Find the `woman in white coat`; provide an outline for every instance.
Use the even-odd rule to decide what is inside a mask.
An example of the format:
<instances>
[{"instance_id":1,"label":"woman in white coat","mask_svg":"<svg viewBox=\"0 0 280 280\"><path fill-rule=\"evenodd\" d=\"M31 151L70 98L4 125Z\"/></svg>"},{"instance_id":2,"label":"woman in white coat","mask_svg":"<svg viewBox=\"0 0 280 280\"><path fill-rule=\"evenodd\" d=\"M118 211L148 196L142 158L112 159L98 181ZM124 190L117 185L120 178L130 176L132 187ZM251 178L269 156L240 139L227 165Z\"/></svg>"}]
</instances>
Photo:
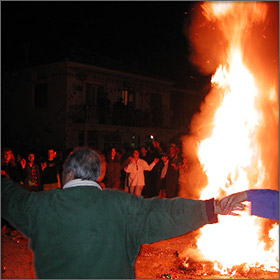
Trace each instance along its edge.
<instances>
[{"instance_id":1,"label":"woman in white coat","mask_svg":"<svg viewBox=\"0 0 280 280\"><path fill-rule=\"evenodd\" d=\"M153 162L149 164L144 160L140 158L139 157L139 153L140 154L138 149L134 149L133 156L134 157L129 157L129 161L128 165L124 168L125 172L129 173L129 192L139 196L141 196L143 188L144 188L145 184L145 180L144 171L151 171L154 167L159 161L159 159L155 158Z\"/></svg>"}]
</instances>

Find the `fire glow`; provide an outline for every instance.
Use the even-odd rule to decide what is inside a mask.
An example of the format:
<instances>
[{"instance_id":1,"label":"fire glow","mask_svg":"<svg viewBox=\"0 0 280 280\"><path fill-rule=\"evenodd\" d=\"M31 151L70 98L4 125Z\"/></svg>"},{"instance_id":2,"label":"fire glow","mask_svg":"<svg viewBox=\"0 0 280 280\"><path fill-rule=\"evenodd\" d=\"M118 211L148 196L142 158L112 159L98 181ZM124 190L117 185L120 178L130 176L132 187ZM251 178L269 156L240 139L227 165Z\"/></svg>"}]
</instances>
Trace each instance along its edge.
<instances>
[{"instance_id":1,"label":"fire glow","mask_svg":"<svg viewBox=\"0 0 280 280\"><path fill-rule=\"evenodd\" d=\"M265 178L269 175L265 165L262 161L262 145L269 145L269 143L259 143L258 139L259 131L263 126L264 113L258 105L263 95L268 95L270 100L278 99L276 90L277 86L268 88L264 91L256 80L253 73L249 71L244 61L242 43L242 36L254 22L264 20L267 14L267 8L264 2L220 2L204 2L202 8L205 17L210 21L219 21L228 43L224 64L219 66L211 79L212 87L210 94L217 96L211 100L216 100L217 105L208 139L199 140L197 154L200 163L207 177L207 186L201 191L200 199L217 198L237 192L254 188L274 188L278 186L265 186ZM260 267L266 271L279 271L278 242L279 224L275 222L269 232L269 247L262 239L264 219L249 215L250 206L248 202L247 211L239 212L240 216L219 216L219 223L205 226L200 230L201 235L197 241L197 247L204 258L215 263L214 269L222 274L234 274L233 266L244 265L248 267Z\"/></svg>"}]
</instances>

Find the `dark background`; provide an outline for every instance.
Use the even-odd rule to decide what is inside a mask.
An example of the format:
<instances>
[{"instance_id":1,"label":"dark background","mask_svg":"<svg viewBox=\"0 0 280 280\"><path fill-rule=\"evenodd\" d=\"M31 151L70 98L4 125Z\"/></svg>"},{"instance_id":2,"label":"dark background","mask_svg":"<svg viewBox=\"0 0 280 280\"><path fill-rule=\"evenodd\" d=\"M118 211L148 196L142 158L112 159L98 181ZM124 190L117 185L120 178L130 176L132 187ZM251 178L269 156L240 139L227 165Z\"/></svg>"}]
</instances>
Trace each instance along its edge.
<instances>
[{"instance_id":1,"label":"dark background","mask_svg":"<svg viewBox=\"0 0 280 280\"><path fill-rule=\"evenodd\" d=\"M202 2L178 1L1 1L1 62L2 90L11 75L9 72L24 67L64 60L74 49L83 50L87 53L92 52L95 56L106 57L140 70L145 74L168 80L174 81L178 86L190 89L193 94L188 95L188 102L192 110L188 113L190 122L192 114L200 110L200 105L208 91L209 80L212 75L202 75L197 67L190 63L190 56L192 52L192 44L186 36L197 7ZM7 106L6 96L2 94L1 107L2 112L1 131L5 131L5 135L9 135L10 123L8 119L12 118L17 119L18 115ZM10 145L10 141L6 139L6 145Z\"/></svg>"},{"instance_id":2,"label":"dark background","mask_svg":"<svg viewBox=\"0 0 280 280\"><path fill-rule=\"evenodd\" d=\"M103 56L117 60L163 78L172 80L188 88L196 90L209 81L209 77L200 75L196 67L189 62L189 58L191 50L191 44L184 34L190 24L194 8L199 2L177 1L81 1L60 1L28 1L1 1L1 8L2 17L1 21L2 31L2 71L9 71L25 65L42 63L57 60L66 55L70 50L75 48L84 49Z\"/></svg>"}]
</instances>

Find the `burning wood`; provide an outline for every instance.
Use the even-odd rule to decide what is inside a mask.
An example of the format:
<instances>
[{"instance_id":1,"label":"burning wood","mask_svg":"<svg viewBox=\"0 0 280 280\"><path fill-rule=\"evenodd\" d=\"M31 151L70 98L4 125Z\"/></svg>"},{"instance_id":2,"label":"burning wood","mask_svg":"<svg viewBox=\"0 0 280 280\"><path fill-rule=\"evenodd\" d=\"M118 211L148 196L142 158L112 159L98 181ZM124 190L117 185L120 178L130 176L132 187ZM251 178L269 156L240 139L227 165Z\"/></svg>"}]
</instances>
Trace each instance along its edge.
<instances>
[{"instance_id":1,"label":"burning wood","mask_svg":"<svg viewBox=\"0 0 280 280\"><path fill-rule=\"evenodd\" d=\"M216 276L214 277L221 276L225 276L228 278L246 278L251 279L266 278L268 274L270 278L272 273L267 271L264 265L260 265L255 267L251 267L246 263L240 264L227 269L222 273L218 270L222 270L222 264L216 264L210 261L197 261L193 260L188 256L185 260L179 260L178 265L178 269L185 273L189 279L190 274L192 276L200 277L202 276L207 277Z\"/></svg>"}]
</instances>

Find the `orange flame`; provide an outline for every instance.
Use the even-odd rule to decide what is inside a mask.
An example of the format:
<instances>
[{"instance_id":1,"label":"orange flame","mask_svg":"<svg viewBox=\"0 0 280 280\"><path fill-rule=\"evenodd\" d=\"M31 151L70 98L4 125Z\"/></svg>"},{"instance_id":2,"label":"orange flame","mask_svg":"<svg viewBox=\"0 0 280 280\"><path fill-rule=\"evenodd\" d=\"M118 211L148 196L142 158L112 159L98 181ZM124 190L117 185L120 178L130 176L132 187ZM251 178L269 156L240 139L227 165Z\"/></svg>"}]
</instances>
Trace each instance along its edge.
<instances>
[{"instance_id":1,"label":"orange flame","mask_svg":"<svg viewBox=\"0 0 280 280\"><path fill-rule=\"evenodd\" d=\"M260 117L254 106L256 97L258 96L259 92L255 85L254 78L247 69L243 66L240 51L235 49L231 58L230 69L228 72L224 67L219 67L212 79L212 83L219 87L224 96L222 103L216 112L214 120L214 128L211 137L205 140L200 143L198 155L201 163L203 164L209 183L207 189L202 193L201 198L206 198L214 194L219 195L219 189L222 188L226 191L225 186L231 184L231 193L249 189L249 183L247 179L247 175L246 168L252 165L253 158L260 154L256 147L253 147L256 138L257 128L260 123ZM265 172L261 162L256 162L254 167L259 169L258 179L261 178ZM259 185L263 182L258 182Z\"/></svg>"},{"instance_id":2,"label":"orange flame","mask_svg":"<svg viewBox=\"0 0 280 280\"><path fill-rule=\"evenodd\" d=\"M240 51L235 49L229 63L230 67L228 71L223 67L219 67L212 80L213 84L223 92L224 96L222 103L215 113L214 126L211 137L202 141L199 146L198 156L208 178L208 184L201 194L201 200L214 196L219 197L222 189L227 195L251 188L262 188L263 181L266 173L265 167L262 163L259 147L256 143L256 136L261 123L261 116L255 108L255 101L260 93L256 86L252 75L243 64ZM265 269L273 271L278 265L278 255L273 246L272 252L266 251L264 242L259 241L262 230L262 225L259 218L252 217L246 212L239 217L219 217L219 224L205 227L201 230L203 234L196 244L206 258L214 260L219 263L220 271L226 273L227 269L235 265L246 263L251 266L265 265ZM252 170L257 170L254 174L256 178L252 178ZM208 242L213 239L219 242ZM277 236L273 242L277 244Z\"/></svg>"},{"instance_id":3,"label":"orange flame","mask_svg":"<svg viewBox=\"0 0 280 280\"><path fill-rule=\"evenodd\" d=\"M268 91L268 99L274 102L278 99L276 89L277 85L273 86L264 93L258 86L253 74L249 71L244 62L242 43L242 34L248 31L249 26L256 22L261 22L266 18L268 9L264 2L212 2L205 2L202 6L204 16L210 21L218 21L228 42L227 58L225 64L218 67L211 81L213 89L210 94L220 96L215 99L220 100L213 119L211 135L207 139L199 140L197 155L207 177L208 184L201 193L200 199L223 196L252 188L264 188L265 177L269 175L262 160L262 148L258 140L259 131L263 129L264 113L260 109L259 103L263 96ZM256 267L261 265L265 270L278 271L279 267L278 246L278 223L268 232L271 243L269 250L264 242L260 240L262 229L263 219L252 216L244 210L238 217L226 216L220 216L218 224L205 226L201 230L202 235L197 242L197 246L204 258L216 262L215 269L224 274L228 273L233 266L243 264Z\"/></svg>"}]
</instances>

